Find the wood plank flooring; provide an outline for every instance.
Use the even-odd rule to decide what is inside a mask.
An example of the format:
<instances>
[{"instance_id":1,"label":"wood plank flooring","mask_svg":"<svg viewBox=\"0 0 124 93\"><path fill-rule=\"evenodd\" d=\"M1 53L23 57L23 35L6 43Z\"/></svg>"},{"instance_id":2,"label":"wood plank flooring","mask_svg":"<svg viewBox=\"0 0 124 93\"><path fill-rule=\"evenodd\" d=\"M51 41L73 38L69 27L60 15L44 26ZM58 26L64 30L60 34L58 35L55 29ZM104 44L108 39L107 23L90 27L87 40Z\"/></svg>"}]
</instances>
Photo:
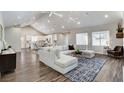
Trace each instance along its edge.
<instances>
[{"instance_id":1,"label":"wood plank flooring","mask_svg":"<svg viewBox=\"0 0 124 93\"><path fill-rule=\"evenodd\" d=\"M36 55L35 51L32 51L28 49L24 49L20 52L22 53L17 53L17 67L15 71L14 72L10 72L3 75L2 76L0 79L1 82L70 82L72 81L65 77L61 74L49 67L38 61L38 55ZM106 62L105 63L103 67L96 77L94 81L97 82L122 82L123 80L123 72L122 68L124 65L124 59L116 59L106 56L100 55L96 55L103 58L104 58Z\"/></svg>"}]
</instances>

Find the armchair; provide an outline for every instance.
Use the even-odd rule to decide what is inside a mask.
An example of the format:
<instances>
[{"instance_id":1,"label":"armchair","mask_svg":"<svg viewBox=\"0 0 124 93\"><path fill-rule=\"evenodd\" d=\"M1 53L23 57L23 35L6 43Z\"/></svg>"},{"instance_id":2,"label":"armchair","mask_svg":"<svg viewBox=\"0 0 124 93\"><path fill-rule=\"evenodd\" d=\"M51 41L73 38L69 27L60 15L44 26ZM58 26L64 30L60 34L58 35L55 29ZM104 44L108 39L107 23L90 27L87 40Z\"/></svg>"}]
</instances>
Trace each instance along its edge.
<instances>
[{"instance_id":1,"label":"armchair","mask_svg":"<svg viewBox=\"0 0 124 93\"><path fill-rule=\"evenodd\" d=\"M123 50L123 46L117 46L112 50L107 50L108 55L116 58L120 58L123 57L123 52L124 52Z\"/></svg>"}]
</instances>

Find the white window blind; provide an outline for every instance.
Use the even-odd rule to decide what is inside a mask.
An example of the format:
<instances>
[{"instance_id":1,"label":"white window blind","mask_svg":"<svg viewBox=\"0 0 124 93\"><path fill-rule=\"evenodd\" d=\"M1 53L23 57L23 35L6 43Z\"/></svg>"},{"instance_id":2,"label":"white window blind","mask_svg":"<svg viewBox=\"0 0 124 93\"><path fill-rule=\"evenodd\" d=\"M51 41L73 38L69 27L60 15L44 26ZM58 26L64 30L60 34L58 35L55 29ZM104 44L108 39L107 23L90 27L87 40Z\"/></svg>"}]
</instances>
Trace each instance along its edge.
<instances>
[{"instance_id":1,"label":"white window blind","mask_svg":"<svg viewBox=\"0 0 124 93\"><path fill-rule=\"evenodd\" d=\"M77 33L76 36L76 44L79 45L88 45L88 33Z\"/></svg>"},{"instance_id":2,"label":"white window blind","mask_svg":"<svg viewBox=\"0 0 124 93\"><path fill-rule=\"evenodd\" d=\"M92 45L95 46L108 46L109 42L109 31L102 31L98 32L93 32L92 35Z\"/></svg>"}]
</instances>

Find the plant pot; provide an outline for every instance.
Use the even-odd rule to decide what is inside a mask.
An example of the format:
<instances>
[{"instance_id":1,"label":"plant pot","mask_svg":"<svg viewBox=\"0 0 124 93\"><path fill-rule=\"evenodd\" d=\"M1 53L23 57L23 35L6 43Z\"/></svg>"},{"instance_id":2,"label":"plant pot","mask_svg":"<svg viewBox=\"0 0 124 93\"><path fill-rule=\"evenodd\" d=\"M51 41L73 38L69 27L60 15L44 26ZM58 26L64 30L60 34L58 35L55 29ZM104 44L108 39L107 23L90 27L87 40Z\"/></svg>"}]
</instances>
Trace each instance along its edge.
<instances>
[{"instance_id":1,"label":"plant pot","mask_svg":"<svg viewBox=\"0 0 124 93\"><path fill-rule=\"evenodd\" d=\"M75 51L77 52L74 53L78 54L82 54L81 50L80 52Z\"/></svg>"}]
</instances>

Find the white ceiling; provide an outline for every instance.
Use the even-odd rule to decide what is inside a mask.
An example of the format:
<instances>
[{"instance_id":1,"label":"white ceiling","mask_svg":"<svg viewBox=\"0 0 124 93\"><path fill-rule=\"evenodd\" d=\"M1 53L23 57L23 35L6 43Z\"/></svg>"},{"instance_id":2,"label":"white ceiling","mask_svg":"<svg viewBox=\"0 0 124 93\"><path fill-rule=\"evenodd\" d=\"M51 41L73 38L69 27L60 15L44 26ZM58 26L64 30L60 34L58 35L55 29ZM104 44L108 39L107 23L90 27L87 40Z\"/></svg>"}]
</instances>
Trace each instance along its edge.
<instances>
[{"instance_id":1,"label":"white ceiling","mask_svg":"<svg viewBox=\"0 0 124 93\"><path fill-rule=\"evenodd\" d=\"M15 26L20 24L29 23L29 20L31 22L34 18L35 16L36 18L39 17L39 12L27 11L4 11L2 12L4 23L4 24L6 27Z\"/></svg>"},{"instance_id":2,"label":"white ceiling","mask_svg":"<svg viewBox=\"0 0 124 93\"><path fill-rule=\"evenodd\" d=\"M27 12L16 12L18 11L13 12L9 11L11 12L5 11L7 12L3 12L3 19L6 27L10 26L17 25L21 24L21 26L30 25L39 31L40 31L45 34L53 33L70 29L77 28L89 27L99 25L107 24L115 22L119 22L122 18L123 17L123 13L121 12L112 12L107 11L105 12L97 11L92 12L88 11L75 11L77 12L71 11L64 11L58 12L60 11L54 12L63 16L61 17L55 15L52 15L50 18L49 15L50 12L35 12L31 11Z\"/></svg>"}]
</instances>

